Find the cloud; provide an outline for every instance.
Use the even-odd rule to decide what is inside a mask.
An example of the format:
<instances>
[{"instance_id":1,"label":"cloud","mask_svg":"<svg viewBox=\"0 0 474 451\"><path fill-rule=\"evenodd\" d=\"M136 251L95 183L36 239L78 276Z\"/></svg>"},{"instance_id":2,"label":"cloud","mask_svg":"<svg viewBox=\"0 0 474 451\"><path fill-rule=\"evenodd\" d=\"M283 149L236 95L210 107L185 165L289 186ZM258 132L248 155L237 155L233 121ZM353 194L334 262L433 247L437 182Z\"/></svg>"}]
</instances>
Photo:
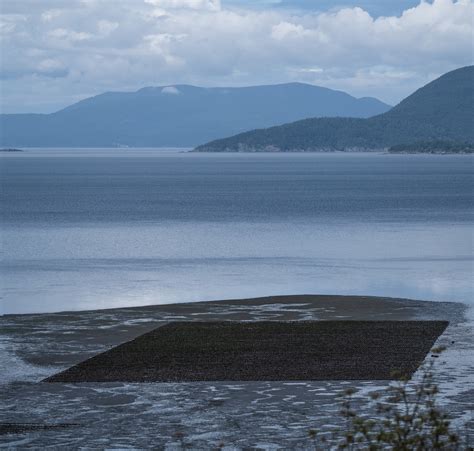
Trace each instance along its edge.
<instances>
[{"instance_id":1,"label":"cloud","mask_svg":"<svg viewBox=\"0 0 474 451\"><path fill-rule=\"evenodd\" d=\"M105 36L107 36L112 33L112 32L118 28L119 24L118 22L113 22L106 20L99 20L97 23L97 27L100 35Z\"/></svg>"},{"instance_id":2,"label":"cloud","mask_svg":"<svg viewBox=\"0 0 474 451\"><path fill-rule=\"evenodd\" d=\"M145 4L146 3L156 6L161 9L183 9L206 10L215 11L220 10L221 4L220 0L145 0Z\"/></svg>"},{"instance_id":3,"label":"cloud","mask_svg":"<svg viewBox=\"0 0 474 451\"><path fill-rule=\"evenodd\" d=\"M4 80L4 84L8 81L22 80L30 78L44 77L49 78L63 78L68 76L69 72L68 68L60 61L52 59L47 59L41 60L36 64L26 58L25 58L17 62L17 64L8 68L2 68L0 71L0 79Z\"/></svg>"},{"instance_id":4,"label":"cloud","mask_svg":"<svg viewBox=\"0 0 474 451\"><path fill-rule=\"evenodd\" d=\"M66 77L68 74L68 70L61 61L53 59L48 58L40 61L37 67L35 72L39 74L54 78L59 77Z\"/></svg>"},{"instance_id":5,"label":"cloud","mask_svg":"<svg viewBox=\"0 0 474 451\"><path fill-rule=\"evenodd\" d=\"M58 28L50 31L48 34L52 38L64 41L81 41L93 38L92 34L84 32L79 32L63 28Z\"/></svg>"},{"instance_id":6,"label":"cloud","mask_svg":"<svg viewBox=\"0 0 474 451\"><path fill-rule=\"evenodd\" d=\"M52 9L46 11L41 14L41 20L45 22L49 22L61 16L61 10L56 9Z\"/></svg>"},{"instance_id":7,"label":"cloud","mask_svg":"<svg viewBox=\"0 0 474 451\"><path fill-rule=\"evenodd\" d=\"M108 0L52 0L12 2L5 0L4 14L0 15L2 76L5 80L1 99L3 111L51 111L81 98L111 90L132 90L151 85L171 86L187 83L206 86L248 85L295 81L307 82L344 90L358 96L372 95L393 103L442 73L460 66L472 64L472 24L473 4L471 0L435 0L431 3L424 1L398 15L374 17L361 7L349 7L317 12L308 8L298 11L288 8L265 7L253 8L234 2L232 8L216 0L114 0L113 7Z\"/></svg>"}]
</instances>

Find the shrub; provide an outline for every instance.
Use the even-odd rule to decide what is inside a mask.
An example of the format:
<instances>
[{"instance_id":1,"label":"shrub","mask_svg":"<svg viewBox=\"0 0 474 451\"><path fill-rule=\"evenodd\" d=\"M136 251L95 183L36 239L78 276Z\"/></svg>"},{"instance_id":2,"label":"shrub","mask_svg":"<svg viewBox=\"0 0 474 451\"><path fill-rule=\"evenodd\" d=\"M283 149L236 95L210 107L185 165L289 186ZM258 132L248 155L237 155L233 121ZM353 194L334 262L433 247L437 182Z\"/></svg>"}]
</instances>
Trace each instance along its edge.
<instances>
[{"instance_id":1,"label":"shrub","mask_svg":"<svg viewBox=\"0 0 474 451\"><path fill-rule=\"evenodd\" d=\"M448 417L437 404L438 387L433 379L433 368L435 359L443 350L442 348L432 349L432 358L426 363L421 366L421 378L417 383L401 379L391 385L382 393L371 393L367 408L372 415L360 413L354 406L356 389L349 389L344 392L342 399L341 414L347 423L344 431L337 431L333 436L335 446L341 449L357 450L362 449L371 451L384 450L388 449L397 451L426 450L456 450L461 448L459 436L451 429ZM326 443L326 439L314 430L308 433L315 443Z\"/></svg>"}]
</instances>

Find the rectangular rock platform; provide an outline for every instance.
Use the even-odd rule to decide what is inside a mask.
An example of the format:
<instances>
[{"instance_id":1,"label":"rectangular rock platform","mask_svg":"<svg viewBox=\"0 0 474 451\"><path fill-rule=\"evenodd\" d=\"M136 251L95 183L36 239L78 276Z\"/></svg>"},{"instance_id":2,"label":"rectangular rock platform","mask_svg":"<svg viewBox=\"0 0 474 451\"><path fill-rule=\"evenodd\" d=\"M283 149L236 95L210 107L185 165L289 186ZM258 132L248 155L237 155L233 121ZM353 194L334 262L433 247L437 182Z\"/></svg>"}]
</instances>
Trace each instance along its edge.
<instances>
[{"instance_id":1,"label":"rectangular rock platform","mask_svg":"<svg viewBox=\"0 0 474 451\"><path fill-rule=\"evenodd\" d=\"M410 377L417 369L437 339L447 327L448 321L253 321L249 322L227 321L205 322L194 321L190 322L173 322L155 329L48 378L45 382L181 382L204 381L285 381L308 380L389 380L401 377Z\"/></svg>"}]
</instances>

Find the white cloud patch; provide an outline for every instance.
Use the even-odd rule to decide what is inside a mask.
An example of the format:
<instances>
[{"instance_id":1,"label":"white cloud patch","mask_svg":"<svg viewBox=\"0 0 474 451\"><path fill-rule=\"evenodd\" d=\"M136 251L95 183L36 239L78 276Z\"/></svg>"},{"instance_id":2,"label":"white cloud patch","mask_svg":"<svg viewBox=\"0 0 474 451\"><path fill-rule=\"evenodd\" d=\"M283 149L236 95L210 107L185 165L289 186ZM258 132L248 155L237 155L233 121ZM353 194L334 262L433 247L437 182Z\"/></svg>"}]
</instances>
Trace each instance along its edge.
<instances>
[{"instance_id":1,"label":"white cloud patch","mask_svg":"<svg viewBox=\"0 0 474 451\"><path fill-rule=\"evenodd\" d=\"M360 7L345 8L322 13L281 9L226 8L217 0L114 0L113 4L106 0L42 0L25 9L22 2L9 2L7 14L0 15L2 64L1 77L5 80L1 99L3 111L50 111L83 97L110 90L132 90L151 85L171 86L187 83L206 86L248 85L295 81L307 82L344 90L358 96L373 95L390 102L396 102L415 89L446 71L472 63L473 0L441 0L425 1L397 16L375 18Z\"/></svg>"},{"instance_id":2,"label":"white cloud patch","mask_svg":"<svg viewBox=\"0 0 474 451\"><path fill-rule=\"evenodd\" d=\"M52 9L46 11L41 14L41 20L45 22L49 22L61 16L61 10L56 9Z\"/></svg>"},{"instance_id":3,"label":"white cloud patch","mask_svg":"<svg viewBox=\"0 0 474 451\"><path fill-rule=\"evenodd\" d=\"M37 67L39 73L55 77L63 76L67 75L67 69L61 61L53 59L45 59L40 61Z\"/></svg>"},{"instance_id":4,"label":"white cloud patch","mask_svg":"<svg viewBox=\"0 0 474 451\"><path fill-rule=\"evenodd\" d=\"M92 34L85 32L76 32L78 31L62 28L58 28L50 31L48 34L52 38L61 40L70 41L81 41L93 38Z\"/></svg>"},{"instance_id":5,"label":"white cloud patch","mask_svg":"<svg viewBox=\"0 0 474 451\"><path fill-rule=\"evenodd\" d=\"M27 16L20 14L0 14L0 34L6 38L10 36L17 31L21 30L22 25L27 21Z\"/></svg>"},{"instance_id":6,"label":"white cloud patch","mask_svg":"<svg viewBox=\"0 0 474 451\"><path fill-rule=\"evenodd\" d=\"M117 29L120 23L116 22L112 22L107 20L99 20L97 24L97 26L99 33L103 36L107 36Z\"/></svg>"},{"instance_id":7,"label":"white cloud patch","mask_svg":"<svg viewBox=\"0 0 474 451\"><path fill-rule=\"evenodd\" d=\"M205 10L216 11L221 9L221 5L220 0L145 0L145 4L146 3L156 6L161 10L172 9L184 9Z\"/></svg>"}]
</instances>

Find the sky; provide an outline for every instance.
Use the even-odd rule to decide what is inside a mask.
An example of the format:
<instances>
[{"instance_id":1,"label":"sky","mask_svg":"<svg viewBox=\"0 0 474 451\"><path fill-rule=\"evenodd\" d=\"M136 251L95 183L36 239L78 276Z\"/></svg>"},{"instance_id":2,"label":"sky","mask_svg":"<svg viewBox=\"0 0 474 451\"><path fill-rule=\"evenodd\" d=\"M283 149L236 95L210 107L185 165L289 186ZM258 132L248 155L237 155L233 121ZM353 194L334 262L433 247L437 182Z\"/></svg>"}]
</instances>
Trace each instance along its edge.
<instances>
[{"instance_id":1,"label":"sky","mask_svg":"<svg viewBox=\"0 0 474 451\"><path fill-rule=\"evenodd\" d=\"M345 91L357 97L372 96L394 105L418 88L447 71L473 63L473 28L474 5L472 0L271 0L0 0L0 112L5 113L50 113L85 98L108 91L133 91L145 86L168 86L176 84L191 84L199 86L244 86L298 81Z\"/></svg>"}]
</instances>

